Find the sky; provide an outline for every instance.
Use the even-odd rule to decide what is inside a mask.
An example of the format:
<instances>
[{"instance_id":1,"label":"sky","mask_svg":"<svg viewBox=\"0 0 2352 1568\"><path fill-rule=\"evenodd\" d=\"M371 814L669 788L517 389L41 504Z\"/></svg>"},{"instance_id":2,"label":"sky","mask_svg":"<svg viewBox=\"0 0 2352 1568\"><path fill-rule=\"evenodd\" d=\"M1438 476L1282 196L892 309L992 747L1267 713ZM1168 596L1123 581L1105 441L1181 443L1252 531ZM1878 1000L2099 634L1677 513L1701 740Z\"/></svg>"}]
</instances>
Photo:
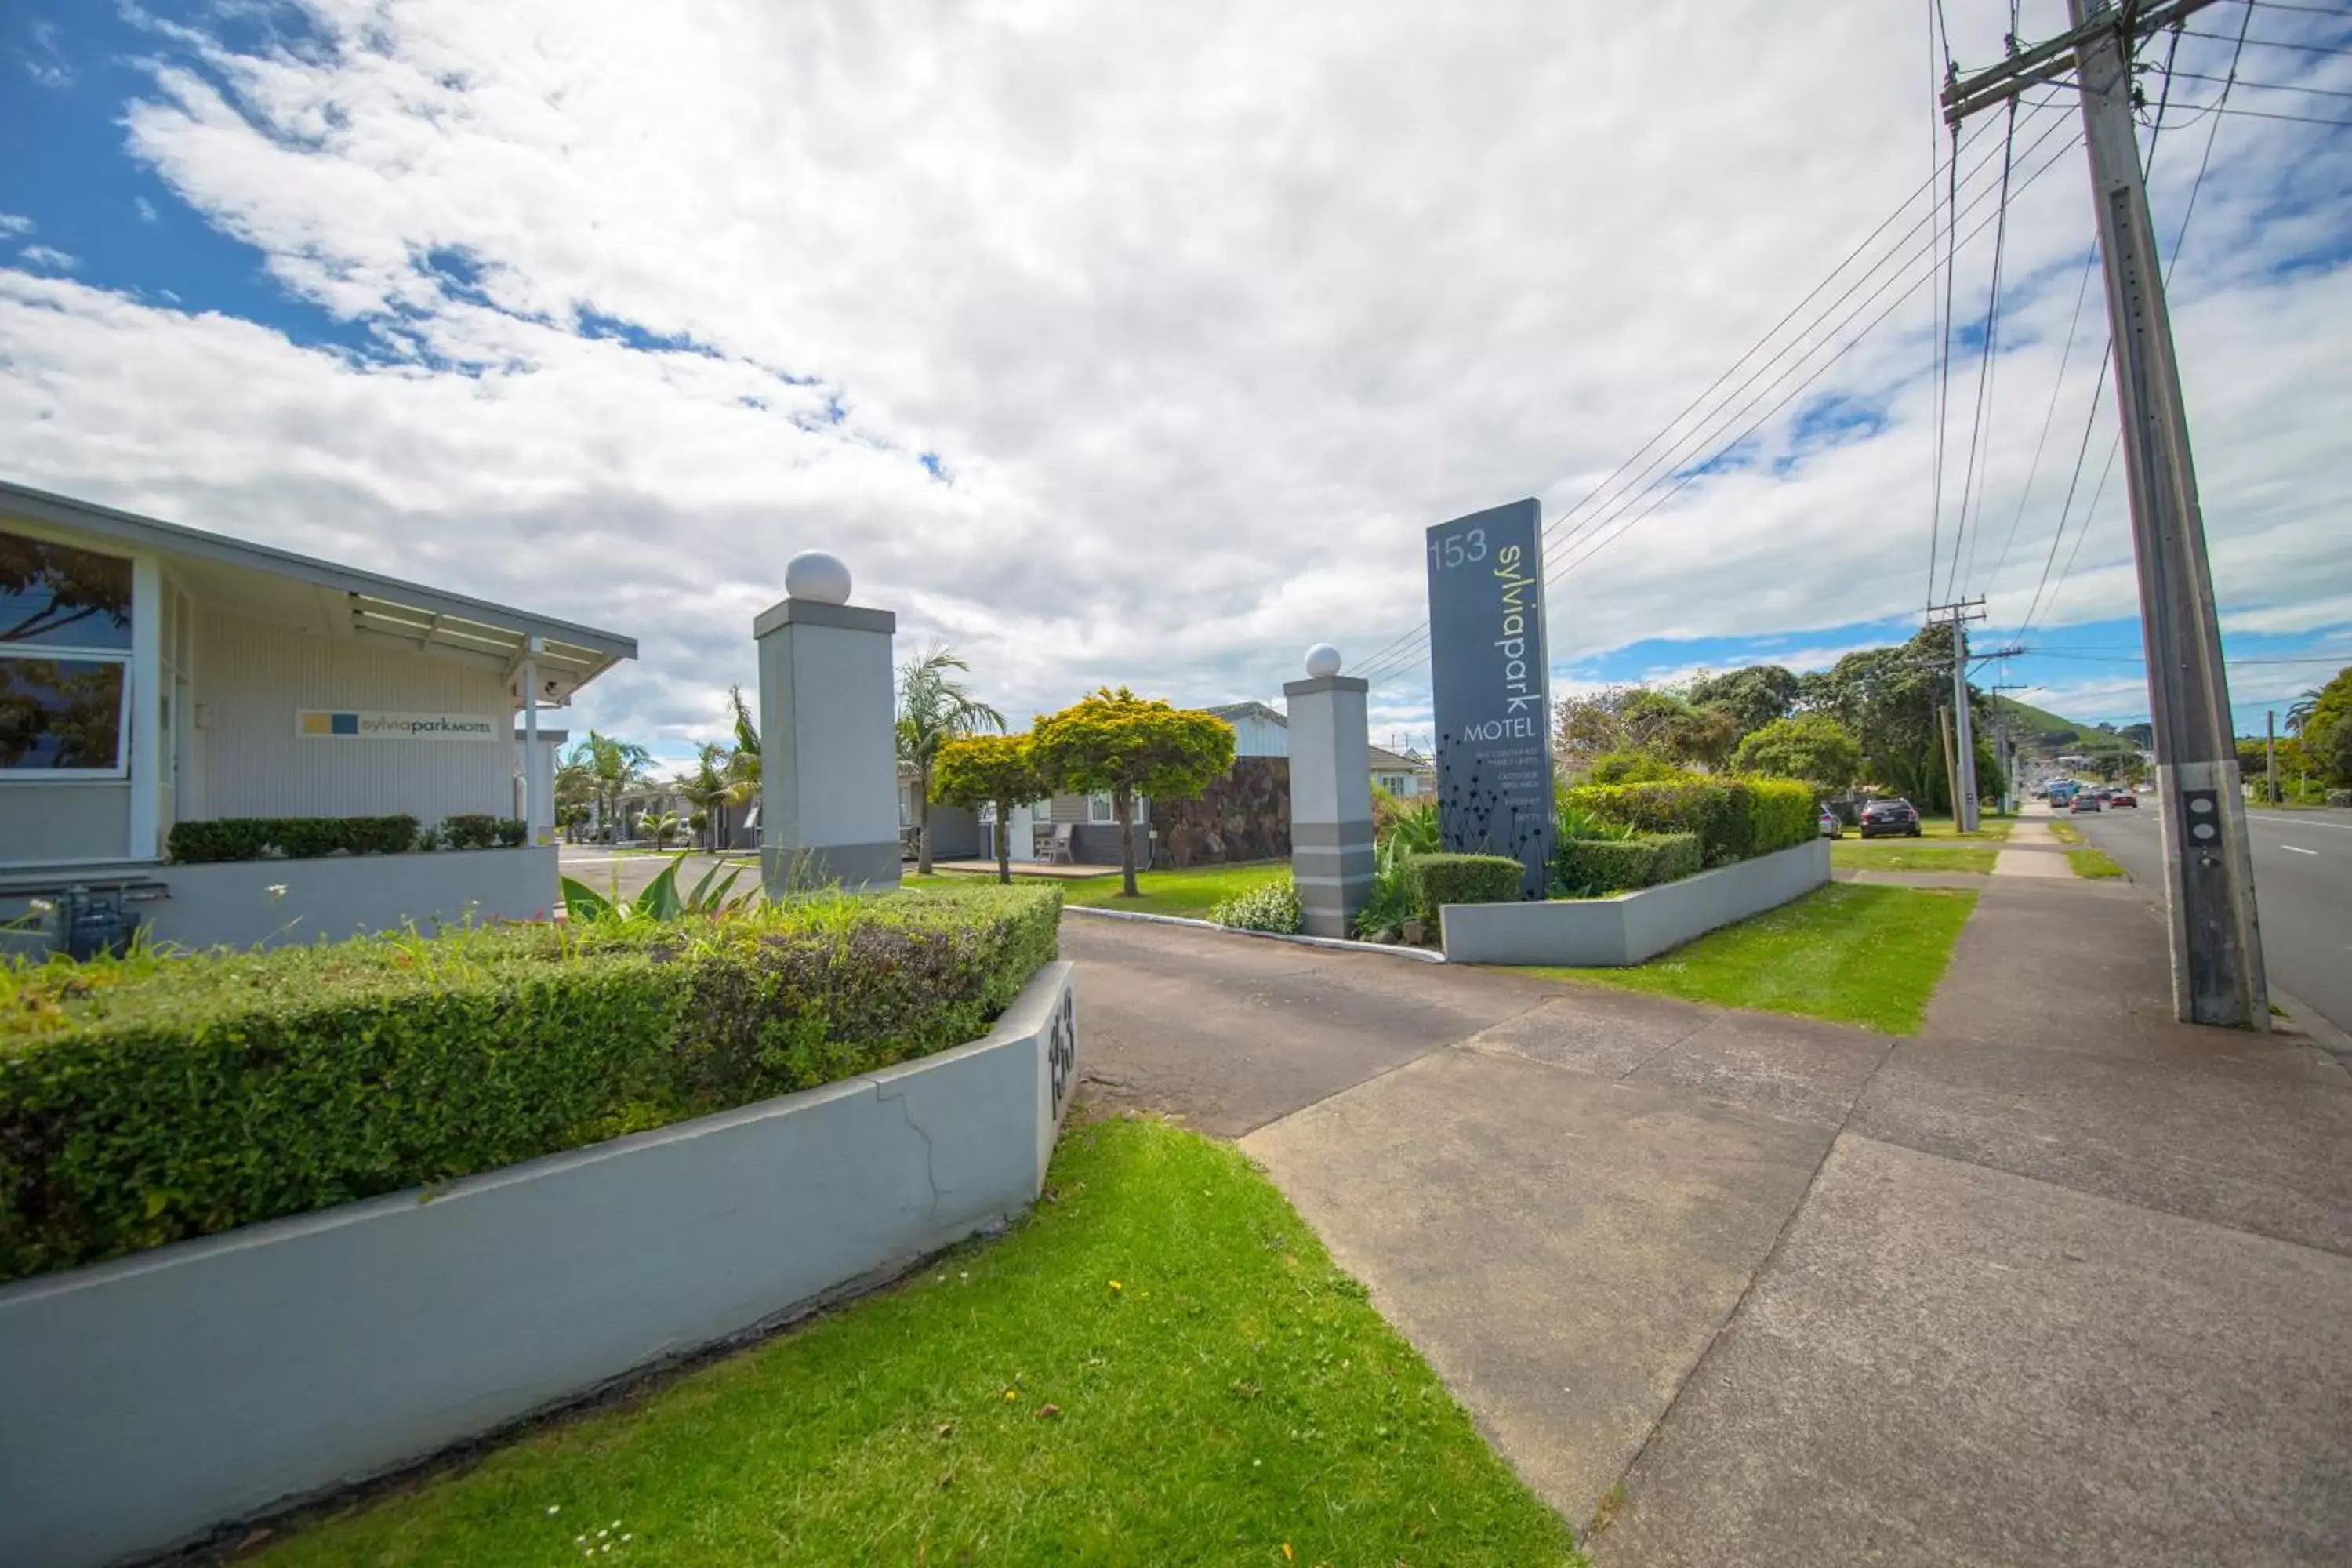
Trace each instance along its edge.
<instances>
[{"instance_id":1,"label":"sky","mask_svg":"<svg viewBox=\"0 0 2352 1568\"><path fill-rule=\"evenodd\" d=\"M2073 718L2129 722L2147 710L2122 472L2099 481L2115 438L2086 179L2071 90L2042 89L1965 128L1947 331L1929 191L1949 146L1932 101L1946 47L1964 71L2000 58L2003 1L1778 3L1202 4L514 0L225 0L184 5L0 0L0 477L628 633L642 655L587 689L571 717L679 755L727 731L726 688L755 680L750 626L804 548L846 560L861 602L898 612L901 651L952 646L979 695L1017 718L1117 683L1187 704L1274 700L1319 640L1372 676L1375 738L1427 742L1427 665L1407 657L1426 613L1422 531L1446 519L1532 495L1550 520L1549 651L1555 692L1772 659L1803 669L1910 633L1930 598L1986 597L1976 647L2032 650L1978 671ZM2147 156L2241 729L2352 658L2352 19L2233 1L2208 7L2145 78ZM2058 0L2023 0L2026 39L2063 29Z\"/></svg>"}]
</instances>

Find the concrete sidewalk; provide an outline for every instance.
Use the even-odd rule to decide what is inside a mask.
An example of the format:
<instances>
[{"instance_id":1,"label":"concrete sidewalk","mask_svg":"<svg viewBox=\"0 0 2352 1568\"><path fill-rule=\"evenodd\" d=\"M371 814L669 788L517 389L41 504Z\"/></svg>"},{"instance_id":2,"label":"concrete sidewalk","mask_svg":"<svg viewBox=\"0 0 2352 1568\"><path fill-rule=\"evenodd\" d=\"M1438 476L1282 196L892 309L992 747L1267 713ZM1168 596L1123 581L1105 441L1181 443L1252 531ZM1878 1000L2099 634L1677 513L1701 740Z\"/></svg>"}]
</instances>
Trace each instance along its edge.
<instances>
[{"instance_id":1,"label":"concrete sidewalk","mask_svg":"<svg viewBox=\"0 0 2352 1568\"><path fill-rule=\"evenodd\" d=\"M1906 1040L1628 995L1568 989L1264 1126L1243 1140L1534 1486L1580 1527L1624 1488L1592 1551L1602 1564L2352 1562L2352 1079L2305 1040L2186 1028L2169 1021L2162 926L2132 886L1990 878L1920 1037Z\"/></svg>"},{"instance_id":2,"label":"concrete sidewalk","mask_svg":"<svg viewBox=\"0 0 2352 1568\"><path fill-rule=\"evenodd\" d=\"M2067 879L2074 875L2062 846L2050 830L2048 809L2028 807L2014 823L1996 861L1992 875L2005 877L2032 877Z\"/></svg>"}]
</instances>

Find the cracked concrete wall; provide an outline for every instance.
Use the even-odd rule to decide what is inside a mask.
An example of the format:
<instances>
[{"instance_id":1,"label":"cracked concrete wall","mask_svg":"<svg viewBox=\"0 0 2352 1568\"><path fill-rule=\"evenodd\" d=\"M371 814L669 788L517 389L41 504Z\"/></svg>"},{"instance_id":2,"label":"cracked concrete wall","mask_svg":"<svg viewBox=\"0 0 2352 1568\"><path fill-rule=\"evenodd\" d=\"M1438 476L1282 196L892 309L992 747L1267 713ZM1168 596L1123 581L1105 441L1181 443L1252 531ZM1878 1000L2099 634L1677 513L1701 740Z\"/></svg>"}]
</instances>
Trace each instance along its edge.
<instances>
[{"instance_id":1,"label":"cracked concrete wall","mask_svg":"<svg viewBox=\"0 0 2352 1568\"><path fill-rule=\"evenodd\" d=\"M0 1289L0 1563L29 1568L101 1563L412 1459L827 1298L1025 1210L1036 1196L1076 1066L1069 963L1044 968L984 1040L862 1078L459 1181L243 1229Z\"/></svg>"}]
</instances>

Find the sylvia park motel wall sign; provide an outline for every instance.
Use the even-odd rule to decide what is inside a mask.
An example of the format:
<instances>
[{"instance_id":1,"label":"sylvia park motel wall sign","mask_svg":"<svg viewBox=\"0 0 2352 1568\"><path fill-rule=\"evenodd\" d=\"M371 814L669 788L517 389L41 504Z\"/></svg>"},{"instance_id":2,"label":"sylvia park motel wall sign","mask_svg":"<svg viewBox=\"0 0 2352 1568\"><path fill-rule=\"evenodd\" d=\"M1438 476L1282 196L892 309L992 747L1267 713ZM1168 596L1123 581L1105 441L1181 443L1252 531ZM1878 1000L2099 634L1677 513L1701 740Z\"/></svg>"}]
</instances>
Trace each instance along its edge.
<instances>
[{"instance_id":1,"label":"sylvia park motel wall sign","mask_svg":"<svg viewBox=\"0 0 2352 1568\"><path fill-rule=\"evenodd\" d=\"M1542 519L1539 503L1531 499L1441 523L1426 531L1439 816L1444 847L1453 852L1503 855L1522 862L1521 896L1537 900L1548 895L1554 832L1546 646L1543 618Z\"/></svg>"},{"instance_id":2,"label":"sylvia park motel wall sign","mask_svg":"<svg viewBox=\"0 0 2352 1568\"><path fill-rule=\"evenodd\" d=\"M437 712L300 710L296 714L296 733L300 738L322 740L452 740L494 742L501 738L502 727L497 719L487 715Z\"/></svg>"}]
</instances>

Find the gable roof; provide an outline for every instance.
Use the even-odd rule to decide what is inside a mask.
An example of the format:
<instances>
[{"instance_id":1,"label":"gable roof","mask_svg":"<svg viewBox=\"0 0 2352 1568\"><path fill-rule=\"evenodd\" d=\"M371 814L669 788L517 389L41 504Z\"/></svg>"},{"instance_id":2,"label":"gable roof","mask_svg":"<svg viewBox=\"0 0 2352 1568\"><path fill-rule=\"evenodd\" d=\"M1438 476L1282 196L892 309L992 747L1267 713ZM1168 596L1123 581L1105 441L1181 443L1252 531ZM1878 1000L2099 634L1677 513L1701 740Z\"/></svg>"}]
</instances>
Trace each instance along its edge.
<instances>
[{"instance_id":1,"label":"gable roof","mask_svg":"<svg viewBox=\"0 0 2352 1568\"><path fill-rule=\"evenodd\" d=\"M1370 770L1375 771L1417 773L1429 770L1432 764L1425 759L1397 752L1377 745L1369 745L1367 749Z\"/></svg>"},{"instance_id":2,"label":"gable roof","mask_svg":"<svg viewBox=\"0 0 2352 1568\"><path fill-rule=\"evenodd\" d=\"M1202 710L1230 722L1246 717L1262 719L1286 729L1286 716L1258 700L1239 702L1208 707Z\"/></svg>"}]
</instances>

